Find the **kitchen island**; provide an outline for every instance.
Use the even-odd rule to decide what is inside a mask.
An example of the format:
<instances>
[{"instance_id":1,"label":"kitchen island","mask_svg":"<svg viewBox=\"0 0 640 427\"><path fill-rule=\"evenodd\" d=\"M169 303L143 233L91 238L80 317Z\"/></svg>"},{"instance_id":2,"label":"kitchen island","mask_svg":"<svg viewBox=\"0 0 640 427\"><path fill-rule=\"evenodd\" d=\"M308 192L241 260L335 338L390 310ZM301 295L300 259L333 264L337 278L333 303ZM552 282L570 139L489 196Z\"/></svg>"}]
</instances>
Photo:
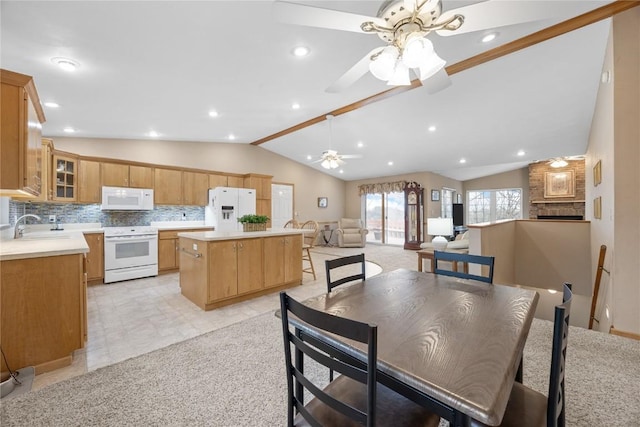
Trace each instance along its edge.
<instances>
[{"instance_id":1,"label":"kitchen island","mask_svg":"<svg viewBox=\"0 0 640 427\"><path fill-rule=\"evenodd\" d=\"M269 229L265 231L251 232L222 232L216 231L179 233L180 271L180 285L182 294L203 310L208 310L300 285L302 281L302 239L305 229Z\"/></svg>"},{"instance_id":2,"label":"kitchen island","mask_svg":"<svg viewBox=\"0 0 640 427\"><path fill-rule=\"evenodd\" d=\"M90 250L81 231L63 234L27 236L13 240L0 241L0 343L10 368L16 370L31 366L35 367L36 374L56 369L71 364L74 351L84 347L87 334L87 320L85 266L85 254ZM7 366L2 359L2 373L7 372Z\"/></svg>"}]
</instances>

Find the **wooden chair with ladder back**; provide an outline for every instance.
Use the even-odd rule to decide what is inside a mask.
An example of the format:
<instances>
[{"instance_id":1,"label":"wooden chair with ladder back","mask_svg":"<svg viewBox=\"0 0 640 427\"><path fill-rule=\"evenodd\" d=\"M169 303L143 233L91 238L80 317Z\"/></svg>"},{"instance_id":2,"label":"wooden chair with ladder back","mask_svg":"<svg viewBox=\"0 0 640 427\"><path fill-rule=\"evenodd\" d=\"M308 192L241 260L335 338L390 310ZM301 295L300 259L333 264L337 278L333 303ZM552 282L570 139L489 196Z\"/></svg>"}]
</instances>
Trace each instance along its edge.
<instances>
[{"instance_id":1,"label":"wooden chair with ladder back","mask_svg":"<svg viewBox=\"0 0 640 427\"><path fill-rule=\"evenodd\" d=\"M434 253L434 260L435 266L434 273L437 274L451 276L466 279L476 280L488 283L493 283L493 278L495 257L491 256L486 256L440 251L435 250ZM439 268L439 264L443 261L462 263L466 265L463 272L447 270ZM468 273L468 264L478 264L482 266L486 266L488 270L487 275L479 275Z\"/></svg>"},{"instance_id":2,"label":"wooden chair with ladder back","mask_svg":"<svg viewBox=\"0 0 640 427\"><path fill-rule=\"evenodd\" d=\"M310 249L314 247L319 233L319 226L317 222L312 220L309 220L302 224L299 228L303 229L312 230L311 232L306 232L303 236L303 248L302 246L303 254L302 258L303 262L303 273L308 273L313 275L314 280L316 279L316 275L315 270L312 259ZM304 264L305 262L309 264L305 268Z\"/></svg>"}]
</instances>

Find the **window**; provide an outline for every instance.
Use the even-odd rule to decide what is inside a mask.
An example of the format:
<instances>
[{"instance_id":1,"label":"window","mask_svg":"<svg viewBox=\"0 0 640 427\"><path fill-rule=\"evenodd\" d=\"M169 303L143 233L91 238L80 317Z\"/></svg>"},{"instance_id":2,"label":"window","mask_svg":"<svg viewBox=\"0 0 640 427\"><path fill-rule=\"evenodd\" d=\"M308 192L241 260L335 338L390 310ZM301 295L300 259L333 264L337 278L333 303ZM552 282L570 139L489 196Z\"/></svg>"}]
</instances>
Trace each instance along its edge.
<instances>
[{"instance_id":1,"label":"window","mask_svg":"<svg viewBox=\"0 0 640 427\"><path fill-rule=\"evenodd\" d=\"M442 192L441 203L441 218L453 218L453 208L454 194L455 190L446 188L443 188L441 194Z\"/></svg>"},{"instance_id":2,"label":"window","mask_svg":"<svg viewBox=\"0 0 640 427\"><path fill-rule=\"evenodd\" d=\"M471 224L508 219L518 219L522 218L522 189L500 189L498 190L476 190L467 192L467 224Z\"/></svg>"}]
</instances>

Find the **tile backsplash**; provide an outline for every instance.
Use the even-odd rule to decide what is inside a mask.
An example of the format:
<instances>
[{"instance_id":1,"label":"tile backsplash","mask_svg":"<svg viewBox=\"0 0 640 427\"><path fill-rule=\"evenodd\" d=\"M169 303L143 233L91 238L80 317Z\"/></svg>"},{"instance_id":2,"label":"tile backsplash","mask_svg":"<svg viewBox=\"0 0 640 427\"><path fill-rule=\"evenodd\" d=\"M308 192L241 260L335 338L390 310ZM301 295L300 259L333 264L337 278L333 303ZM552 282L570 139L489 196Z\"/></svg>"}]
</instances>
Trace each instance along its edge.
<instances>
[{"instance_id":1,"label":"tile backsplash","mask_svg":"<svg viewBox=\"0 0 640 427\"><path fill-rule=\"evenodd\" d=\"M34 214L41 217L43 223L48 222L48 215L56 215L60 224L71 223L100 223L104 226L132 226L149 225L151 221L204 221L204 207L198 206L180 206L156 205L152 211L101 211L101 204L44 203L26 202L10 200L9 205L9 223L14 226L17 218L25 214ZM30 218L26 222L30 224L38 222Z\"/></svg>"}]
</instances>

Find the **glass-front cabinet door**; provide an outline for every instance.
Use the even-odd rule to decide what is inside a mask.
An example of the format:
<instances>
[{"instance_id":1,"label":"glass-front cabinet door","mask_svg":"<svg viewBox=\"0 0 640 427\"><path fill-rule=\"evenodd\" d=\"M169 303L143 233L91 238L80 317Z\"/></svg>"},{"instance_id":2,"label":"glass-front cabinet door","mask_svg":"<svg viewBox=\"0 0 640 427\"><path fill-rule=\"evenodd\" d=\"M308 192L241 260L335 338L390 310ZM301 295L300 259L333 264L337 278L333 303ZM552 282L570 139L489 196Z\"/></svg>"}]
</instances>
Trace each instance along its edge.
<instances>
[{"instance_id":1,"label":"glass-front cabinet door","mask_svg":"<svg viewBox=\"0 0 640 427\"><path fill-rule=\"evenodd\" d=\"M76 201L77 158L53 154L52 184L53 190L53 200L66 201Z\"/></svg>"},{"instance_id":2,"label":"glass-front cabinet door","mask_svg":"<svg viewBox=\"0 0 640 427\"><path fill-rule=\"evenodd\" d=\"M404 238L405 236L404 248L415 250L420 249L420 245L422 242L422 228L423 206L423 188L417 182L408 182L404 190L405 196L405 229Z\"/></svg>"}]
</instances>

